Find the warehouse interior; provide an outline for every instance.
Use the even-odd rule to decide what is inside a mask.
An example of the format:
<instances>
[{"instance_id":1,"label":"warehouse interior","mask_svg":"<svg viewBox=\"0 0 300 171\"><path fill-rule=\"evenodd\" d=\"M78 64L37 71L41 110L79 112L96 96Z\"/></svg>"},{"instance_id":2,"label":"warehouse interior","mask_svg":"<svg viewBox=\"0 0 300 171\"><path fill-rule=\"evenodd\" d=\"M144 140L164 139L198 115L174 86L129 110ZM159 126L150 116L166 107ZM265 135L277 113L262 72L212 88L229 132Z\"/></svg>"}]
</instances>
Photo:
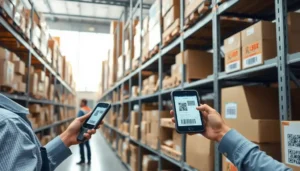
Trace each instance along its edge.
<instances>
[{"instance_id":1,"label":"warehouse interior","mask_svg":"<svg viewBox=\"0 0 300 171\"><path fill-rule=\"evenodd\" d=\"M172 106L171 92L182 90L197 90L201 104L207 104L219 112L227 125L239 132L268 155L296 171L300 171L300 24L300 0L294 0L200 0L0 0L0 93L29 110L27 117L40 144L44 146L66 131L68 127L77 117L82 99L87 99L88 105L92 110L98 102L110 103L112 107L94 136L89 140L92 152L91 165L85 164L77 165L80 159L79 146L75 144L70 148L73 154L57 167L56 171L100 171L104 170L125 171L237 171L237 167L218 151L218 143L207 139L200 134L193 135L176 133L176 125L172 121L170 113Z\"/></svg>"}]
</instances>

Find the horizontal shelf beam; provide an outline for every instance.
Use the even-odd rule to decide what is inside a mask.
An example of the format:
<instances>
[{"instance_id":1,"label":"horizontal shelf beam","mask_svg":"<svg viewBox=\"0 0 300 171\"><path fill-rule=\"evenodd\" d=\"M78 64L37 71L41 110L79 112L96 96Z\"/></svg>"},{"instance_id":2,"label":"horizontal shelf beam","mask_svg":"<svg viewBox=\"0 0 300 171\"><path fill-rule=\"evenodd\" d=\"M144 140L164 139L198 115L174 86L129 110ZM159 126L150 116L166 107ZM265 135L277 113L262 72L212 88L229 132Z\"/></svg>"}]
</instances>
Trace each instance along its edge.
<instances>
[{"instance_id":1,"label":"horizontal shelf beam","mask_svg":"<svg viewBox=\"0 0 300 171\"><path fill-rule=\"evenodd\" d=\"M45 126L44 126L40 128L35 129L34 131L35 133L40 132L47 129L57 126L61 124L63 124L74 120L76 118L74 117L75 118L71 118L64 120L55 122L55 123Z\"/></svg>"}]
</instances>

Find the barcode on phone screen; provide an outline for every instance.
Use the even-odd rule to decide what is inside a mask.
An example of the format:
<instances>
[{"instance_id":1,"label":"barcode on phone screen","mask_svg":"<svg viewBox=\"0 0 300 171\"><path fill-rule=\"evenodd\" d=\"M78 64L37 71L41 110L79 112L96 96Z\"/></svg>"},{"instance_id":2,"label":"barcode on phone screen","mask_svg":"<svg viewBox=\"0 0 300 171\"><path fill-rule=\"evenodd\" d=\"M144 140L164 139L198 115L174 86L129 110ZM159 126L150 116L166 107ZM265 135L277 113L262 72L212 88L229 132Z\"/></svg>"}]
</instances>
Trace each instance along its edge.
<instances>
[{"instance_id":1,"label":"barcode on phone screen","mask_svg":"<svg viewBox=\"0 0 300 171\"><path fill-rule=\"evenodd\" d=\"M181 124L185 125L190 124L196 124L196 119L181 119Z\"/></svg>"},{"instance_id":2,"label":"barcode on phone screen","mask_svg":"<svg viewBox=\"0 0 300 171\"><path fill-rule=\"evenodd\" d=\"M188 106L195 106L195 101L187 101Z\"/></svg>"},{"instance_id":3,"label":"barcode on phone screen","mask_svg":"<svg viewBox=\"0 0 300 171\"><path fill-rule=\"evenodd\" d=\"M88 122L91 124L95 124L95 122L96 121L92 120Z\"/></svg>"}]
</instances>

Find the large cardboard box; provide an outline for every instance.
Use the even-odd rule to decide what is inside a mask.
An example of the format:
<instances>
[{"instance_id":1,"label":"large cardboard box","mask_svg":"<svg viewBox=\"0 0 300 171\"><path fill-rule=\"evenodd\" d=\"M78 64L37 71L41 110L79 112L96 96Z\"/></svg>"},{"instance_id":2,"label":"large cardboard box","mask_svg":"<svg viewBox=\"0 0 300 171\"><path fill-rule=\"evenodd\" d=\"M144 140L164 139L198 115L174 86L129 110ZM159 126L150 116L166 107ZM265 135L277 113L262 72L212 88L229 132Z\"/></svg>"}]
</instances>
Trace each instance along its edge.
<instances>
[{"instance_id":1,"label":"large cardboard box","mask_svg":"<svg viewBox=\"0 0 300 171\"><path fill-rule=\"evenodd\" d=\"M225 69L226 73L229 73L241 70L242 68L242 64L241 60L242 56L242 47L241 38L241 34L240 32L224 40L224 44L225 60Z\"/></svg>"},{"instance_id":2,"label":"large cardboard box","mask_svg":"<svg viewBox=\"0 0 300 171\"><path fill-rule=\"evenodd\" d=\"M1 47L0 48L0 59L3 59L10 60L10 55L11 57L10 52L10 51Z\"/></svg>"},{"instance_id":3,"label":"large cardboard box","mask_svg":"<svg viewBox=\"0 0 300 171\"><path fill-rule=\"evenodd\" d=\"M289 13L288 14L287 20L288 24L288 28L289 32L299 32L300 30L300 25L299 21L300 17L300 14L295 12L291 12Z\"/></svg>"},{"instance_id":4,"label":"large cardboard box","mask_svg":"<svg viewBox=\"0 0 300 171\"><path fill-rule=\"evenodd\" d=\"M280 143L265 143L263 144L256 144L258 145L260 150L266 152L266 154L270 156L275 159L275 160L280 161L281 159L280 151L278 150L280 147ZM223 162L222 162L223 167L223 171L238 171L237 167L232 164L227 158L223 156L222 158Z\"/></svg>"},{"instance_id":5,"label":"large cardboard box","mask_svg":"<svg viewBox=\"0 0 300 171\"><path fill-rule=\"evenodd\" d=\"M4 59L0 59L0 85L8 86L12 86L11 85L14 79L14 65L13 63L9 61Z\"/></svg>"},{"instance_id":6,"label":"large cardboard box","mask_svg":"<svg viewBox=\"0 0 300 171\"><path fill-rule=\"evenodd\" d=\"M167 13L163 18L163 25L164 31L168 29L171 24L175 22L174 21L178 18L180 18L180 6L178 5L174 6L167 12Z\"/></svg>"},{"instance_id":7,"label":"large cardboard box","mask_svg":"<svg viewBox=\"0 0 300 171\"><path fill-rule=\"evenodd\" d=\"M159 22L160 22L161 17L160 14L160 0L155 0L155 2L154 2L149 10L149 30L150 30Z\"/></svg>"},{"instance_id":8,"label":"large cardboard box","mask_svg":"<svg viewBox=\"0 0 300 171\"><path fill-rule=\"evenodd\" d=\"M170 9L171 8L175 6L175 7L179 9L180 7L180 1L178 0L164 0L162 4L162 16L165 16Z\"/></svg>"},{"instance_id":9,"label":"large cardboard box","mask_svg":"<svg viewBox=\"0 0 300 171\"><path fill-rule=\"evenodd\" d=\"M23 61L19 60L20 61L14 61L15 73L21 75L25 75L25 63Z\"/></svg>"},{"instance_id":10,"label":"large cardboard box","mask_svg":"<svg viewBox=\"0 0 300 171\"><path fill-rule=\"evenodd\" d=\"M287 166L291 168L295 171L300 171L300 159L299 155L300 151L300 121L282 121L281 124L282 137L281 141L282 145L282 162L286 164Z\"/></svg>"},{"instance_id":11,"label":"large cardboard box","mask_svg":"<svg viewBox=\"0 0 300 171\"><path fill-rule=\"evenodd\" d=\"M185 50L185 51L176 55L176 64L180 65L184 64L186 69L186 81L190 81L195 80L207 78L207 76L211 75L213 72L213 67L212 69L213 64L213 60L212 55L211 53L195 50Z\"/></svg>"},{"instance_id":12,"label":"large cardboard box","mask_svg":"<svg viewBox=\"0 0 300 171\"><path fill-rule=\"evenodd\" d=\"M153 29L149 29L149 49L148 49L149 51L155 49L153 48L161 42L161 27L160 23L155 24L152 28Z\"/></svg>"},{"instance_id":13,"label":"large cardboard box","mask_svg":"<svg viewBox=\"0 0 300 171\"><path fill-rule=\"evenodd\" d=\"M263 64L265 60L270 59L276 57L277 53L276 38L276 28L275 24L270 22L265 21L261 21L257 23L242 31L242 45L243 49L242 56L243 61L242 65L244 69L252 67Z\"/></svg>"},{"instance_id":14,"label":"large cardboard box","mask_svg":"<svg viewBox=\"0 0 300 171\"><path fill-rule=\"evenodd\" d=\"M187 135L186 146L186 160L187 164L199 170L208 171L213 171L214 169L214 142L207 139L200 134L196 134L198 135Z\"/></svg>"},{"instance_id":15,"label":"large cardboard box","mask_svg":"<svg viewBox=\"0 0 300 171\"><path fill-rule=\"evenodd\" d=\"M276 143L280 141L280 133L279 115L278 104L278 89L274 88L267 88L259 86L236 86L238 87L233 87L222 89L222 116L227 124L232 128L236 129L243 135L251 141L258 143ZM271 132L268 130L272 130Z\"/></svg>"}]
</instances>

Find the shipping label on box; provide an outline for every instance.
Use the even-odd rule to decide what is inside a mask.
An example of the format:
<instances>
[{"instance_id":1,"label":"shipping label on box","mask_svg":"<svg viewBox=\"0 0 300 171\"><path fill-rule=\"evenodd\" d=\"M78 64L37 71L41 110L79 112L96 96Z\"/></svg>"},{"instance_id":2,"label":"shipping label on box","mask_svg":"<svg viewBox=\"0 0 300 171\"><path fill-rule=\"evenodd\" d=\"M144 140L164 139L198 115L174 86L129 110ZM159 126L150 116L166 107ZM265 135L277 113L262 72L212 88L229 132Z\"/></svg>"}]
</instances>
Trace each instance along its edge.
<instances>
[{"instance_id":1,"label":"shipping label on box","mask_svg":"<svg viewBox=\"0 0 300 171\"><path fill-rule=\"evenodd\" d=\"M244 47L243 54L244 52L243 59L243 68L247 68L259 65L263 63L262 52L262 42L257 42L250 44Z\"/></svg>"},{"instance_id":2,"label":"shipping label on box","mask_svg":"<svg viewBox=\"0 0 300 171\"><path fill-rule=\"evenodd\" d=\"M229 73L241 70L241 58L242 54L241 53L241 49L237 49L235 50L234 50L225 54L225 67L226 73Z\"/></svg>"},{"instance_id":3,"label":"shipping label on box","mask_svg":"<svg viewBox=\"0 0 300 171\"><path fill-rule=\"evenodd\" d=\"M298 121L293 121L287 122L289 121L283 121L282 124L283 137L282 144L282 154L283 152L282 158L285 164L292 167L295 170L300 170L300 156L299 158L300 152L300 122Z\"/></svg>"},{"instance_id":4,"label":"shipping label on box","mask_svg":"<svg viewBox=\"0 0 300 171\"><path fill-rule=\"evenodd\" d=\"M236 119L237 117L237 103L231 102L233 103L226 103L225 106L225 118L228 119Z\"/></svg>"}]
</instances>

